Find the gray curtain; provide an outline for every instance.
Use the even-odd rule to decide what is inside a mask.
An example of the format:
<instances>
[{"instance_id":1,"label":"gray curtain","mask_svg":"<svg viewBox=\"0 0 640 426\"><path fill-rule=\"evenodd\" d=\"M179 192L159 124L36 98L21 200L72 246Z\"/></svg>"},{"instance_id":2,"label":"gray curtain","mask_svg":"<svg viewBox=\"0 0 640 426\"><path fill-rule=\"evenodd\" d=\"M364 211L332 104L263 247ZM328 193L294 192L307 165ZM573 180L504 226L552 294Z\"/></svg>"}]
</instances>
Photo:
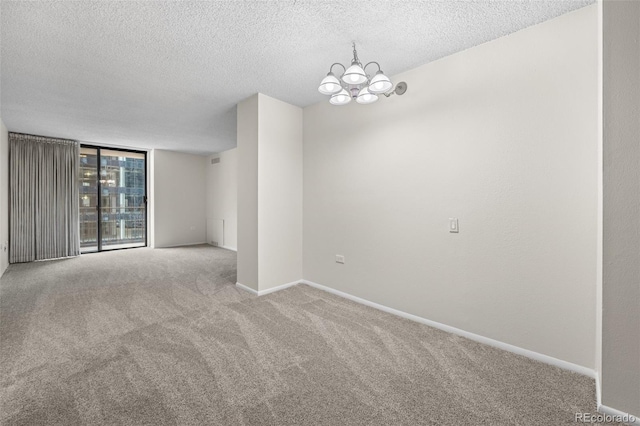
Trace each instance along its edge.
<instances>
[{"instance_id":1,"label":"gray curtain","mask_svg":"<svg viewBox=\"0 0 640 426\"><path fill-rule=\"evenodd\" d=\"M10 147L10 248L9 257L10 263L16 263L80 255L78 195L79 142L13 133L9 133Z\"/></svg>"}]
</instances>

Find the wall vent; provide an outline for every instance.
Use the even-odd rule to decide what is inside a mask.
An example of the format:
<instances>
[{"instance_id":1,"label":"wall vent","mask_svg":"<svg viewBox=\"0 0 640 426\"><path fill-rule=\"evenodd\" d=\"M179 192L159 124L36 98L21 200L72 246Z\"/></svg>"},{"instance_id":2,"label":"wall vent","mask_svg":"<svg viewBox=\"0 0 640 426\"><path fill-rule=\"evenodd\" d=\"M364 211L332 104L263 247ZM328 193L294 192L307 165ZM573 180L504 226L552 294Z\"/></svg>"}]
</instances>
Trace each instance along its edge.
<instances>
[{"instance_id":1,"label":"wall vent","mask_svg":"<svg viewBox=\"0 0 640 426\"><path fill-rule=\"evenodd\" d=\"M217 158L212 158L211 160L211 164L215 164L220 163L220 159L219 157Z\"/></svg>"}]
</instances>

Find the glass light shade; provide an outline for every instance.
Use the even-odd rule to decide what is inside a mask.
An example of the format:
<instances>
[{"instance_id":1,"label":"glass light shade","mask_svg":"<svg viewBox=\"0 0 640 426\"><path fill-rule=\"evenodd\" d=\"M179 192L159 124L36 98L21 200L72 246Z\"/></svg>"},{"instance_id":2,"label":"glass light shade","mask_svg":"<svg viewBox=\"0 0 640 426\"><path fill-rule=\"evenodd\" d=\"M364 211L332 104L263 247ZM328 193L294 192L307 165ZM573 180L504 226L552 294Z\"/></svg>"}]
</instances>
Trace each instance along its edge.
<instances>
[{"instance_id":1,"label":"glass light shade","mask_svg":"<svg viewBox=\"0 0 640 426\"><path fill-rule=\"evenodd\" d=\"M378 71L375 76L371 80L371 81L368 87L369 92L377 94L385 93L391 89L393 85L389 78L380 71Z\"/></svg>"},{"instance_id":2,"label":"glass light shade","mask_svg":"<svg viewBox=\"0 0 640 426\"><path fill-rule=\"evenodd\" d=\"M361 89L356 98L356 102L360 104L369 104L377 101L379 99L378 98L377 94L372 93L367 89L369 88L365 87Z\"/></svg>"},{"instance_id":3,"label":"glass light shade","mask_svg":"<svg viewBox=\"0 0 640 426\"><path fill-rule=\"evenodd\" d=\"M326 77L322 80L318 90L321 94L328 95L332 95L337 93L341 91L342 87L339 80L335 76L331 71Z\"/></svg>"},{"instance_id":4,"label":"glass light shade","mask_svg":"<svg viewBox=\"0 0 640 426\"><path fill-rule=\"evenodd\" d=\"M352 64L345 72L342 77L342 80L346 83L350 85L359 85L367 81L367 77L363 69L357 64Z\"/></svg>"},{"instance_id":5,"label":"glass light shade","mask_svg":"<svg viewBox=\"0 0 640 426\"><path fill-rule=\"evenodd\" d=\"M351 100L351 97L349 93L344 89L341 90L341 91L331 96L330 101L331 105L344 105L348 104Z\"/></svg>"}]
</instances>

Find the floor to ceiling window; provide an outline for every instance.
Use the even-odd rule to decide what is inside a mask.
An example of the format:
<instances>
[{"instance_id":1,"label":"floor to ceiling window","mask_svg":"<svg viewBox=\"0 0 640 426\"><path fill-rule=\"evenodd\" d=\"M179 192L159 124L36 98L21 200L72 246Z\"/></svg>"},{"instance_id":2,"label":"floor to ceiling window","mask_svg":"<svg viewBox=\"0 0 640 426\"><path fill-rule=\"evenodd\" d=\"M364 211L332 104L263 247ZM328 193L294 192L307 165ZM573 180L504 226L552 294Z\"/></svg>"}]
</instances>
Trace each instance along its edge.
<instances>
[{"instance_id":1,"label":"floor to ceiling window","mask_svg":"<svg viewBox=\"0 0 640 426\"><path fill-rule=\"evenodd\" d=\"M141 152L82 145L80 152L80 201L80 225L81 249L83 253L116 249L146 246L147 231L146 196L146 152Z\"/></svg>"}]
</instances>

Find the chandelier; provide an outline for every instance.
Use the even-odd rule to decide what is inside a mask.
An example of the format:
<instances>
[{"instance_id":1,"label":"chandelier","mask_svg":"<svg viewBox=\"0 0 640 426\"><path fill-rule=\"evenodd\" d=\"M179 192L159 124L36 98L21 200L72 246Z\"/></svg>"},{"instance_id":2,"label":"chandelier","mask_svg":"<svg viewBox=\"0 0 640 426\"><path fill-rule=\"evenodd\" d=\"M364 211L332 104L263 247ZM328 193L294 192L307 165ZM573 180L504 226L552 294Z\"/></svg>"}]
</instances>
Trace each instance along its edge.
<instances>
[{"instance_id":1,"label":"chandelier","mask_svg":"<svg viewBox=\"0 0 640 426\"><path fill-rule=\"evenodd\" d=\"M401 82L397 84L395 89L391 91L393 84L389 78L383 73L379 64L374 61L370 62L363 66L358 57L355 44L353 42L353 58L351 64L348 68L339 63L334 63L326 77L322 80L318 89L320 93L330 96L329 102L334 105L345 105L351 102L352 99L361 104L369 104L377 101L380 94L388 97L394 94L401 95L406 92L407 86L405 82ZM373 77L366 73L366 68L371 65L375 65L379 68ZM338 79L332 70L336 65L343 68L343 72Z\"/></svg>"}]
</instances>

